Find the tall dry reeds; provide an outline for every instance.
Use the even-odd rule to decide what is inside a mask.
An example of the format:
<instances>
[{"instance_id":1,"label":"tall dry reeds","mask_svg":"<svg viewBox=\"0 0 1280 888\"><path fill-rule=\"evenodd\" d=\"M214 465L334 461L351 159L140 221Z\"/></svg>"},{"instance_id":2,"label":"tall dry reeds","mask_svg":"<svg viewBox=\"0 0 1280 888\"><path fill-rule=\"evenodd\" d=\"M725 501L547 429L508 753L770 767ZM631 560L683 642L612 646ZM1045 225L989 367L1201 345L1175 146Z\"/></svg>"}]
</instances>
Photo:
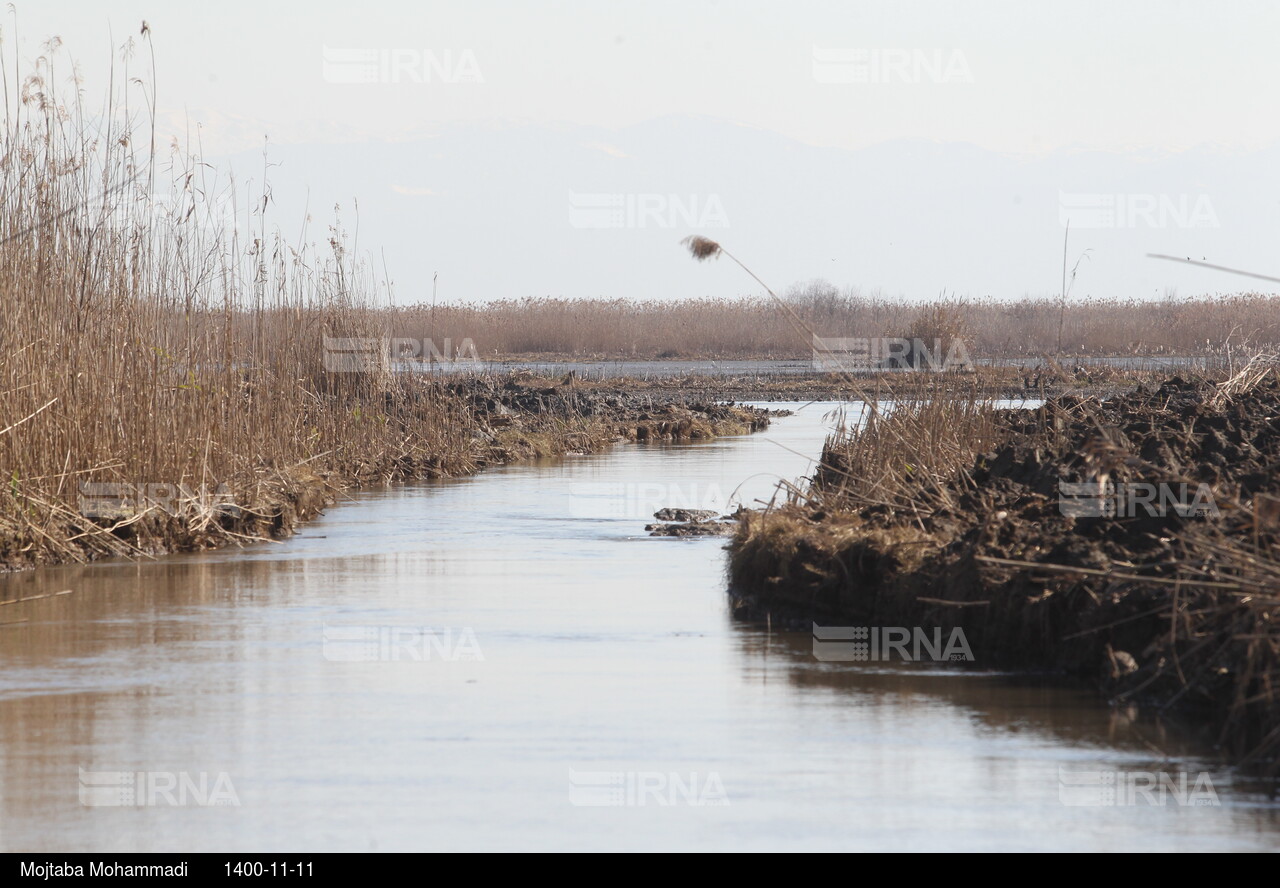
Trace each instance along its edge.
<instances>
[{"instance_id":1,"label":"tall dry reeds","mask_svg":"<svg viewBox=\"0 0 1280 888\"><path fill-rule=\"evenodd\" d=\"M0 139L0 384L0 563L17 565L166 546L165 534L189 529L191 517L174 517L174 504L135 503L114 522L85 515L85 484L176 485L188 492L226 490L270 527L297 478L389 476L407 466L465 459L466 421L427 380L367 373L326 373L322 336L360 336L373 331L378 282L350 253L339 223L332 225L318 247L304 236L290 239L268 225L269 189L246 195L203 163L189 145L153 145L149 82L137 76L139 46L128 45L101 106L90 108L53 40L21 83L3 82L6 113ZM243 520L225 532L257 525Z\"/></svg>"},{"instance_id":2,"label":"tall dry reeds","mask_svg":"<svg viewBox=\"0 0 1280 888\"><path fill-rule=\"evenodd\" d=\"M994 447L1008 432L999 419L996 402L974 388L965 392L938 380L931 390L925 389L910 398L860 406L860 415L842 424L826 441L819 467L808 496L811 502L829 508L851 509L877 505L927 511L941 498L946 499L951 480L980 454Z\"/></svg>"},{"instance_id":3,"label":"tall dry reeds","mask_svg":"<svg viewBox=\"0 0 1280 888\"><path fill-rule=\"evenodd\" d=\"M797 333L790 311L821 337L921 338L932 348L934 336L961 339L973 359L1057 356L1060 321L1064 360L1074 356L1183 355L1224 358L1280 345L1280 299L1259 292L1161 301L1079 299L1061 305L1057 299L998 300L941 298L915 303L812 280L779 293L786 307L765 296L644 301L534 297L465 303L406 306L388 309L382 319L402 337L433 338L440 349L447 337L454 346L469 337L483 359L547 356L611 359L696 358L725 359L810 359L811 339Z\"/></svg>"}]
</instances>

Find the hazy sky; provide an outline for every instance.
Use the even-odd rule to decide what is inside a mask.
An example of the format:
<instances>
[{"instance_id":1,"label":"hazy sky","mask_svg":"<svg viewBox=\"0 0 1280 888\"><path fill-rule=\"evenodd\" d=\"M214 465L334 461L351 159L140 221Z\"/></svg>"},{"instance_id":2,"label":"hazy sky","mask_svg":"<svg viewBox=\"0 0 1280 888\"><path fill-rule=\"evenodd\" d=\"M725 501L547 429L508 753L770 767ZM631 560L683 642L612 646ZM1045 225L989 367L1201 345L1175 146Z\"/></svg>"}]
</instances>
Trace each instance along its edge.
<instances>
[{"instance_id":1,"label":"hazy sky","mask_svg":"<svg viewBox=\"0 0 1280 888\"><path fill-rule=\"evenodd\" d=\"M6 71L27 71L50 35L63 38L54 78L65 82L76 59L89 103L101 103L110 61L146 19L154 48L161 135L197 124L207 157L234 170L244 194L261 193L263 136L269 137L274 222L291 235L311 212L311 232L323 237L334 205L360 200L360 241L389 271L401 302L426 298L438 273L443 297L470 300L547 295L652 298L742 294L755 285L724 265L693 266L675 244L691 232L722 238L779 288L816 277L896 297L1048 295L1060 288L1063 236L1069 222L1071 262L1086 254L1073 295L1144 298L1232 291L1275 285L1146 257L1164 253L1280 275L1280 121L1274 99L1280 79L1280 2L1090 2L780 2L709 0L622 2L350 2L41 0L0 16ZM128 72L150 80L150 52L141 44Z\"/></svg>"},{"instance_id":2,"label":"hazy sky","mask_svg":"<svg viewBox=\"0 0 1280 888\"><path fill-rule=\"evenodd\" d=\"M271 123L275 140L287 141L308 125L336 123L373 138L420 131L444 122L502 120L618 127L669 114L707 115L777 132L812 145L853 148L902 137L960 141L1009 152L1041 152L1070 145L1107 149L1179 149L1194 145L1257 146L1280 138L1272 97L1280 76L1280 3L1243 0L1223 2L1024 2L772 2L719 0L534 2L379 0L143 2L46 0L16 4L22 57L32 58L42 39L58 33L89 76L98 76L107 52L109 26L119 42L149 21L156 52L162 109L197 108ZM322 68L324 47L416 52L442 63L470 52L483 84L391 83L357 85L327 82ZM909 83L891 66L875 90L815 80L815 51L882 50L908 53L908 71L924 75ZM957 75L941 84L928 76L939 59ZM5 47L13 47L13 19L4 17ZM893 60L871 62L867 74Z\"/></svg>"}]
</instances>

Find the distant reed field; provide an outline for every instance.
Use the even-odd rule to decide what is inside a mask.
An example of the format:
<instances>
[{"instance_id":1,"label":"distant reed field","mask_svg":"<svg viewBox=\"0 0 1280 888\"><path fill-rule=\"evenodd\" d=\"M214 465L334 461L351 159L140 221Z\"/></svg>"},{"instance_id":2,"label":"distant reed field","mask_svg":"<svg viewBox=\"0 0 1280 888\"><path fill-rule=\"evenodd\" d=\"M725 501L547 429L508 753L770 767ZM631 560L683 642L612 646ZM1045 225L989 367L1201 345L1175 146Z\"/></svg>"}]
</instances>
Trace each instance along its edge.
<instances>
[{"instance_id":1,"label":"distant reed field","mask_svg":"<svg viewBox=\"0 0 1280 888\"><path fill-rule=\"evenodd\" d=\"M638 302L623 300L533 297L466 304L415 305L390 310L384 320L392 335L431 339L442 352L447 338L454 350L468 338L482 358L541 355L642 359L667 358L794 359L811 357L811 337L799 331L787 309L819 336L879 338L962 339L974 358L1058 356L1059 320L1062 324L1061 354L1082 356L1243 354L1280 344L1280 298L1256 292L1156 301L1117 301L1070 297L1064 309L1056 297L1013 301L941 299L919 302L860 295L858 291L817 281L796 285L780 295L787 308L767 296L745 295L741 298Z\"/></svg>"}]
</instances>

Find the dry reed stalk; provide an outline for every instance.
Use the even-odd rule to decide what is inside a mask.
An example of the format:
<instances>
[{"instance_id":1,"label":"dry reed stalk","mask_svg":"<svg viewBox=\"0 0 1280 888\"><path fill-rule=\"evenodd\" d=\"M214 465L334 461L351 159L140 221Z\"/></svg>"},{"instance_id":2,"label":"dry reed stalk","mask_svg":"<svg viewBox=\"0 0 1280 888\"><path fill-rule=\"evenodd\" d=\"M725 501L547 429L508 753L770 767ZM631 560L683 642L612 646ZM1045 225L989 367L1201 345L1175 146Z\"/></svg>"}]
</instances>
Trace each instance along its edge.
<instances>
[{"instance_id":1,"label":"dry reed stalk","mask_svg":"<svg viewBox=\"0 0 1280 888\"><path fill-rule=\"evenodd\" d=\"M1253 390L1280 366L1280 352L1260 352L1252 357L1244 367L1218 386L1218 391L1208 400L1212 407L1219 408L1232 399Z\"/></svg>"}]
</instances>

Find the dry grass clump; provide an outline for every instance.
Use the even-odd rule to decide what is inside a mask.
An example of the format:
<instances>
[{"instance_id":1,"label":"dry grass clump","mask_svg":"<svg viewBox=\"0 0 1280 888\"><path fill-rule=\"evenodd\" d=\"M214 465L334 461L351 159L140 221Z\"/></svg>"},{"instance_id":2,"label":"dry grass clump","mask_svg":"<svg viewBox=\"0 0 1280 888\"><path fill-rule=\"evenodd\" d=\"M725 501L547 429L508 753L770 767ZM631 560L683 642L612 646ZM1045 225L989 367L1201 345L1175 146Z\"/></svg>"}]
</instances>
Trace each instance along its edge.
<instances>
[{"instance_id":1,"label":"dry grass clump","mask_svg":"<svg viewBox=\"0 0 1280 888\"><path fill-rule=\"evenodd\" d=\"M992 448L1007 435L1007 427L999 421L995 401L973 388L958 391L943 383L934 383L932 391L926 390L911 398L861 406L861 415L826 440L820 464L808 496L824 509L854 509L871 505L918 510L931 508L931 498L948 496L948 484L958 471L972 464L976 456Z\"/></svg>"},{"instance_id":2,"label":"dry grass clump","mask_svg":"<svg viewBox=\"0 0 1280 888\"><path fill-rule=\"evenodd\" d=\"M1269 376L1277 372L1280 367L1280 352L1260 352L1248 360L1245 366L1222 383L1210 400L1211 406L1220 408L1239 395L1251 391L1257 387Z\"/></svg>"},{"instance_id":3,"label":"dry grass clump","mask_svg":"<svg viewBox=\"0 0 1280 888\"><path fill-rule=\"evenodd\" d=\"M768 613L805 614L807 619L836 619L867 622L887 616L886 608L895 580L916 570L938 548L938 542L919 527L908 524L891 527L877 526L853 512L837 512L790 503L774 509L742 513L732 545L730 596L735 615L756 617ZM744 578L767 578L770 588L767 607L760 607L760 597Z\"/></svg>"},{"instance_id":4,"label":"dry grass clump","mask_svg":"<svg viewBox=\"0 0 1280 888\"><path fill-rule=\"evenodd\" d=\"M913 344L918 343L935 354L938 362L957 346L967 352L973 338L969 321L963 304L944 300L924 305L913 320L905 335Z\"/></svg>"},{"instance_id":5,"label":"dry grass clump","mask_svg":"<svg viewBox=\"0 0 1280 888\"><path fill-rule=\"evenodd\" d=\"M816 474L806 489L791 488L785 505L743 515L732 547L731 574L740 593L734 603L739 613L750 614L758 578L768 578L770 608L792 613L808 611L814 616L856 620L883 619L900 608L891 601L902 577L909 577L947 542L926 523L936 511L956 508L953 480L981 454L992 448L1007 435L992 398L982 396L974 386L956 391L956 387L938 379L915 397L865 403L857 416L841 417L840 430L827 438Z\"/></svg>"}]
</instances>

